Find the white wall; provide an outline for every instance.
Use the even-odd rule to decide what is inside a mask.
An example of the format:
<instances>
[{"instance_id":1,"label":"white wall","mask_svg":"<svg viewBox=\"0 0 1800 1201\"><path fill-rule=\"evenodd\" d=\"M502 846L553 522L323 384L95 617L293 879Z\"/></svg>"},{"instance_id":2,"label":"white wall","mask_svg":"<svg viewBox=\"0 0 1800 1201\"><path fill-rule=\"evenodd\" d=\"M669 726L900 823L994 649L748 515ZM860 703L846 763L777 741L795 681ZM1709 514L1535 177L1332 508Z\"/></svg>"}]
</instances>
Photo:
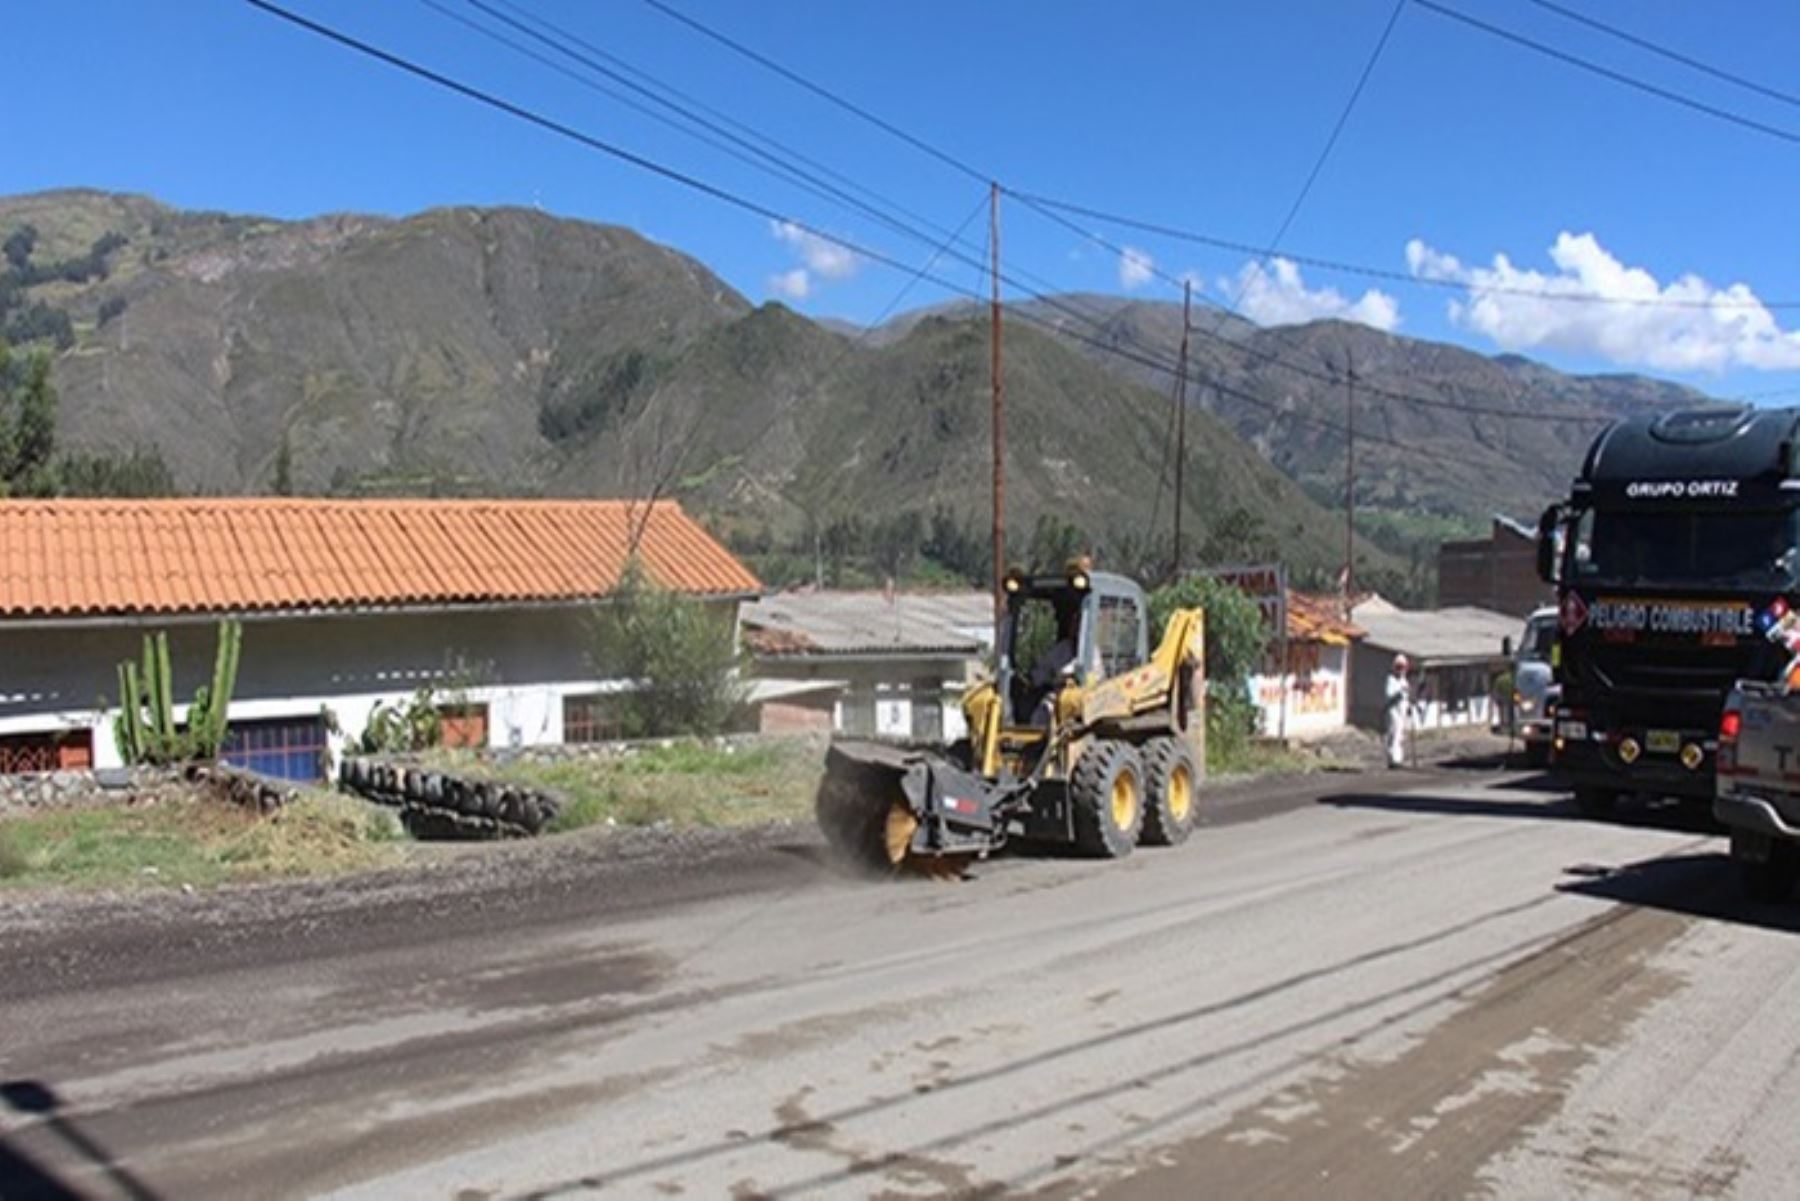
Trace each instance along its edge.
<instances>
[{"instance_id":1,"label":"white wall","mask_svg":"<svg viewBox=\"0 0 1800 1201\"><path fill-rule=\"evenodd\" d=\"M940 705L942 741L948 743L968 736L960 705L974 659L935 657L856 658L851 656L789 657L771 656L759 659L754 672L762 677L781 679L830 679L845 683L834 703L832 721L834 732L911 741L915 728L914 705L922 697ZM866 721L868 729L858 728Z\"/></svg>"},{"instance_id":2,"label":"white wall","mask_svg":"<svg viewBox=\"0 0 1800 1201\"><path fill-rule=\"evenodd\" d=\"M1318 644L1295 644L1289 653L1293 669L1285 675L1260 674L1249 677L1249 692L1260 713L1260 732L1267 737L1284 736L1282 702L1286 693L1285 737L1292 739L1318 738L1343 729L1348 722L1349 702L1346 671L1349 657L1347 647Z\"/></svg>"},{"instance_id":3,"label":"white wall","mask_svg":"<svg viewBox=\"0 0 1800 1201\"><path fill-rule=\"evenodd\" d=\"M623 688L591 662L587 609L523 608L376 615L314 616L244 621L238 682L230 712L234 720L312 716L328 705L344 733L332 741L335 755L346 739L360 736L376 703L400 703L421 687L460 688L459 696L488 707L488 741L498 747L562 742L563 697ZM169 632L176 697L189 697L210 678L216 638L214 623L27 629L0 624L0 734L92 729L96 766L117 766L121 760L111 732L119 661L140 655L142 633L161 627Z\"/></svg>"}]
</instances>

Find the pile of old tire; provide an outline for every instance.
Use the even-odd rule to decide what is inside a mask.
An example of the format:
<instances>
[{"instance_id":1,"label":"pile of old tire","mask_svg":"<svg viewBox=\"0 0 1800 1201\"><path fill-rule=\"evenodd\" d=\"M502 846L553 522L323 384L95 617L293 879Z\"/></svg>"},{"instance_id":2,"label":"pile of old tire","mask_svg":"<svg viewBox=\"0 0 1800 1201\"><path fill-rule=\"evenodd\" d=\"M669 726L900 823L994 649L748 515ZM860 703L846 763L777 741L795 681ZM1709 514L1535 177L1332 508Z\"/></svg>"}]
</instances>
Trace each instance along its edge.
<instances>
[{"instance_id":1,"label":"pile of old tire","mask_svg":"<svg viewBox=\"0 0 1800 1201\"><path fill-rule=\"evenodd\" d=\"M398 809L407 828L417 837L462 839L534 836L543 831L559 813L560 801L550 794L502 782L460 775L408 762L375 757L349 756L342 761L339 783L344 790L380 804Z\"/></svg>"}]
</instances>

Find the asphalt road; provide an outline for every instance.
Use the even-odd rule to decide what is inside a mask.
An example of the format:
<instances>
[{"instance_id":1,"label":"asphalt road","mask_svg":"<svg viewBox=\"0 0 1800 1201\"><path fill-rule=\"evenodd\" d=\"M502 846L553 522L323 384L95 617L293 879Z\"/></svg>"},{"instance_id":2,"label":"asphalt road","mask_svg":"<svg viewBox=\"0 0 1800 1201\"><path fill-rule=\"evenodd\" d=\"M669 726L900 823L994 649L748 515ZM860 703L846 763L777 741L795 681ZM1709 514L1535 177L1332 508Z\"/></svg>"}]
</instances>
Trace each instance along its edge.
<instances>
[{"instance_id":1,"label":"asphalt road","mask_svg":"<svg viewBox=\"0 0 1800 1201\"><path fill-rule=\"evenodd\" d=\"M1431 774L1340 776L1232 789L1190 844L1113 863L1018 858L984 866L974 882L867 884L837 877L805 832L480 855L417 876L186 898L0 908L0 1196L165 1198L842 1197L1791 1197L1800 1174L1800 908L1759 908L1737 900L1721 839L1670 810L1587 823L1540 781L1497 772L1444 770Z\"/></svg>"}]
</instances>

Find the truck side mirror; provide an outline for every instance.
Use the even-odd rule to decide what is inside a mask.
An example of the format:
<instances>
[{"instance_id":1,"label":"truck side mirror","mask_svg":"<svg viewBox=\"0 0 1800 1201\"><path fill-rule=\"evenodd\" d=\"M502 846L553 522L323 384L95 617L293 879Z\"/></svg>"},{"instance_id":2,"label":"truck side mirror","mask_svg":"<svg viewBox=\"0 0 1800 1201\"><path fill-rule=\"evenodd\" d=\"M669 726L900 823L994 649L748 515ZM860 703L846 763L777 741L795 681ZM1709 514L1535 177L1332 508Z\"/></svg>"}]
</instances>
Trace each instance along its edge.
<instances>
[{"instance_id":1,"label":"truck side mirror","mask_svg":"<svg viewBox=\"0 0 1800 1201\"><path fill-rule=\"evenodd\" d=\"M1510 636L1503 636L1501 646L1501 654L1506 660L1511 660L1513 656L1513 644Z\"/></svg>"},{"instance_id":2,"label":"truck side mirror","mask_svg":"<svg viewBox=\"0 0 1800 1201\"><path fill-rule=\"evenodd\" d=\"M1536 567L1540 579L1547 583L1554 584L1558 582L1556 555L1558 532L1564 518L1564 506L1554 503L1544 510L1538 522Z\"/></svg>"}]
</instances>

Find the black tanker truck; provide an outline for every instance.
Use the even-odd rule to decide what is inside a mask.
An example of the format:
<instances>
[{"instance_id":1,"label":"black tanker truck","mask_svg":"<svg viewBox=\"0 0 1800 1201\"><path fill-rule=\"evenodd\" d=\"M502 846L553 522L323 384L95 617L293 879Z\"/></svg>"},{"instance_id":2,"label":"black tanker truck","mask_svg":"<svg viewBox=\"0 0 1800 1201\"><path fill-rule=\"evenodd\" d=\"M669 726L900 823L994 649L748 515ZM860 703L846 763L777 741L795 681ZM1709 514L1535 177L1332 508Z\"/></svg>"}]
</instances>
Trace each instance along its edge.
<instances>
[{"instance_id":1,"label":"black tanker truck","mask_svg":"<svg viewBox=\"0 0 1800 1201\"><path fill-rule=\"evenodd\" d=\"M1800 409L1713 408L1628 417L1611 425L1592 443L1567 501L1547 508L1538 529L1538 573L1558 587L1558 635L1552 659L1560 689L1552 761L1570 783L1583 813L1604 814L1623 793L1658 794L1710 805L1714 793L1717 737L1724 698L1738 679L1774 679L1788 656L1765 635L1799 590L1796 513L1800 496Z\"/></svg>"}]
</instances>

